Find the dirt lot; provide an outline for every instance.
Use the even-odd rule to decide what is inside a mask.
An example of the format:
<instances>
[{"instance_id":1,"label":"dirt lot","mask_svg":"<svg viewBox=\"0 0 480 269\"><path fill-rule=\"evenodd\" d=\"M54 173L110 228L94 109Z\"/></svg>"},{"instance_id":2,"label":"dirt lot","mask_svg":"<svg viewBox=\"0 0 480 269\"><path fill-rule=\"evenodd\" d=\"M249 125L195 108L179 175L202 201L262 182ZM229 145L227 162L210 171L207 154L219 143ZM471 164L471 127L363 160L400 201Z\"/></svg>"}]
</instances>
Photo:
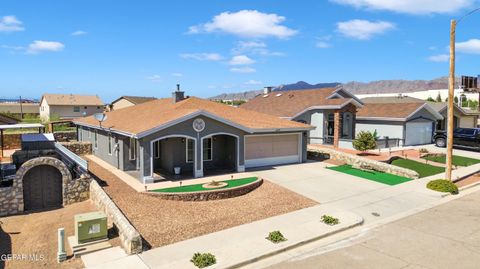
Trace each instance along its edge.
<instances>
[{"instance_id":1,"label":"dirt lot","mask_svg":"<svg viewBox=\"0 0 480 269\"><path fill-rule=\"evenodd\" d=\"M188 202L163 200L157 197L138 193L104 168L90 161L89 168L93 174L104 181L106 191L144 238L151 247L158 247L243 224L315 205L316 202L267 181L254 191L239 197L221 200L198 202Z\"/></svg>"},{"instance_id":2,"label":"dirt lot","mask_svg":"<svg viewBox=\"0 0 480 269\"><path fill-rule=\"evenodd\" d=\"M43 256L44 260L30 261L7 261L4 265L0 260L0 268L16 268L83 268L83 264L80 258L72 259L69 247L66 245L68 260L60 264L56 263L57 241L57 229L61 227L65 228L66 236L74 235L74 224L73 215L96 210L89 200L62 208L54 210L42 212L0 218L1 223L0 236L0 254L10 253L15 254L36 254L39 259Z\"/></svg>"}]
</instances>

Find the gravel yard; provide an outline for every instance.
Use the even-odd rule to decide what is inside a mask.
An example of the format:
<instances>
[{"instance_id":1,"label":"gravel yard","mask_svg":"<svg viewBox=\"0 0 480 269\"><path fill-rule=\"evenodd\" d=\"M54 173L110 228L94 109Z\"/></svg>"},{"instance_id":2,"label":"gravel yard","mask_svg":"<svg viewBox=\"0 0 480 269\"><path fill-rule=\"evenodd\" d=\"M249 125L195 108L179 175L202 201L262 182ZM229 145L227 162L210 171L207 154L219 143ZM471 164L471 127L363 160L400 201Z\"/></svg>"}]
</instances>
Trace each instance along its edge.
<instances>
[{"instance_id":1,"label":"gravel yard","mask_svg":"<svg viewBox=\"0 0 480 269\"><path fill-rule=\"evenodd\" d=\"M39 259L41 254L45 259L36 261L8 261L4 264L0 260L0 268L83 268L83 264L80 258L70 258L65 262L58 264L56 260L57 244L57 228L65 227L66 236L74 235L74 215L97 210L88 200L58 209L49 211L20 215L5 217L0 218L1 225L0 234L0 254L36 254ZM66 244L67 255L72 256L69 248Z\"/></svg>"},{"instance_id":2,"label":"gravel yard","mask_svg":"<svg viewBox=\"0 0 480 269\"><path fill-rule=\"evenodd\" d=\"M139 193L134 190L106 169L89 160L89 170L104 182L104 189L119 207L151 247L158 247L202 235L262 219L282 214L312 206L318 203L265 180L259 188L245 195L239 197L221 200L198 202L190 202L163 200L153 196Z\"/></svg>"}]
</instances>

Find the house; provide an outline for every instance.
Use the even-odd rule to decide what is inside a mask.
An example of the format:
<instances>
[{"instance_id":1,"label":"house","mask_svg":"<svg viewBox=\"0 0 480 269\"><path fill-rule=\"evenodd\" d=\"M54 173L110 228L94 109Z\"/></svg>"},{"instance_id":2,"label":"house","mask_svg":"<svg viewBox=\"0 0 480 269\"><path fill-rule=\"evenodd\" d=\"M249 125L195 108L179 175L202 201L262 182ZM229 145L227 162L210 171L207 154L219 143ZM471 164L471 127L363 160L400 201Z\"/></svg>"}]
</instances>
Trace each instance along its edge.
<instances>
[{"instance_id":1,"label":"house","mask_svg":"<svg viewBox=\"0 0 480 269\"><path fill-rule=\"evenodd\" d=\"M19 123L21 121L17 119L7 115L1 114L0 115L0 125L15 124Z\"/></svg>"},{"instance_id":2,"label":"house","mask_svg":"<svg viewBox=\"0 0 480 269\"><path fill-rule=\"evenodd\" d=\"M477 128L480 112L460 107L454 103L454 128ZM443 119L437 122L437 130L447 130L447 118L448 111L446 102L428 102L430 106L431 106L438 112L443 116Z\"/></svg>"},{"instance_id":3,"label":"house","mask_svg":"<svg viewBox=\"0 0 480 269\"><path fill-rule=\"evenodd\" d=\"M381 139L397 140L394 146L405 146L427 144L432 143L432 138L438 121L443 120L443 116L434 108L424 101L420 102L414 100L395 97L382 97L382 99L370 100L361 99L365 105L357 112L356 125L356 133L363 131L376 132L377 136Z\"/></svg>"},{"instance_id":4,"label":"house","mask_svg":"<svg viewBox=\"0 0 480 269\"><path fill-rule=\"evenodd\" d=\"M271 87L266 87L263 94L257 96L239 107L254 111L268 114L293 121L305 123L316 127L308 132L309 143L316 144L331 144L335 147L352 148L351 142L355 134L355 123L357 110L363 106L363 102L347 91L341 88L327 88L300 90L282 91L271 91Z\"/></svg>"},{"instance_id":5,"label":"house","mask_svg":"<svg viewBox=\"0 0 480 269\"><path fill-rule=\"evenodd\" d=\"M53 117L61 119L72 119L92 115L96 113L102 113L104 110L104 104L98 96L94 95L85 95L63 94L44 94L41 99L40 104L40 118L44 121L49 121Z\"/></svg>"},{"instance_id":6,"label":"house","mask_svg":"<svg viewBox=\"0 0 480 269\"><path fill-rule=\"evenodd\" d=\"M132 106L150 101L157 99L154 97L150 97L130 96L122 96L110 103L110 110L117 110L123 108Z\"/></svg>"},{"instance_id":7,"label":"house","mask_svg":"<svg viewBox=\"0 0 480 269\"><path fill-rule=\"evenodd\" d=\"M106 120L100 123L92 116L74 120L77 126L79 141L90 141L95 155L121 170L125 171L137 177L141 182L150 183L161 175L171 175L177 173L199 177L208 174L231 171L242 172L247 168L292 163L306 162L307 132L314 128L308 125L283 119L273 116L194 97L185 97L183 91L176 89L170 98L158 99L122 109L106 112Z\"/></svg>"}]
</instances>

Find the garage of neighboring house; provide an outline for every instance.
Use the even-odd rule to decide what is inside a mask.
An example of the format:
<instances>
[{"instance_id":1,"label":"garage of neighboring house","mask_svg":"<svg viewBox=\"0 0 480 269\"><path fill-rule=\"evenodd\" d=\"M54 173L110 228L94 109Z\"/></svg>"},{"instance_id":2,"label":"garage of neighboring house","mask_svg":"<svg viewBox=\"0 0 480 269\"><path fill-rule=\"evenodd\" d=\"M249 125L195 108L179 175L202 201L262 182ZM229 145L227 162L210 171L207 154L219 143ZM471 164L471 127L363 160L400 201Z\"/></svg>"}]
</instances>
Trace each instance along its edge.
<instances>
[{"instance_id":1,"label":"garage of neighboring house","mask_svg":"<svg viewBox=\"0 0 480 269\"><path fill-rule=\"evenodd\" d=\"M416 103L368 103L357 112L356 131L357 134L362 131L376 132L379 141L389 140L390 146L405 146L430 144L435 131L436 122L444 117L427 103L414 102Z\"/></svg>"},{"instance_id":2,"label":"garage of neighboring house","mask_svg":"<svg viewBox=\"0 0 480 269\"><path fill-rule=\"evenodd\" d=\"M279 164L298 163L302 161L301 150L301 134L283 134L279 135L249 135L245 136L245 167L248 168Z\"/></svg>"}]
</instances>

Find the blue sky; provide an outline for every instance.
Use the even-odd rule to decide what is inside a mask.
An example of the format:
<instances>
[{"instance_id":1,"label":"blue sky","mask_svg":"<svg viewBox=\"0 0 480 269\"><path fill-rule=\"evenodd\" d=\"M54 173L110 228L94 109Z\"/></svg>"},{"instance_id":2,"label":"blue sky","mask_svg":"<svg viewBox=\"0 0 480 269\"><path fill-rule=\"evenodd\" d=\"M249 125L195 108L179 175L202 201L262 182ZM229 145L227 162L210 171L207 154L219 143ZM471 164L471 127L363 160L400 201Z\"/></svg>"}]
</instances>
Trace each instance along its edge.
<instances>
[{"instance_id":1,"label":"blue sky","mask_svg":"<svg viewBox=\"0 0 480 269\"><path fill-rule=\"evenodd\" d=\"M322 1L250 0L238 1L108 1L21 1L5 0L0 3L0 97L12 97L20 95L39 98L43 93L69 93L98 94L106 103L121 95L168 96L178 82L191 95L207 97L224 92L236 92L303 80L311 83L328 82L368 81L386 79L429 79L448 75L448 50L450 18L456 18L480 5L478 0L340 0ZM457 31L457 74L475 75L480 73L480 11L461 22Z\"/></svg>"}]
</instances>

